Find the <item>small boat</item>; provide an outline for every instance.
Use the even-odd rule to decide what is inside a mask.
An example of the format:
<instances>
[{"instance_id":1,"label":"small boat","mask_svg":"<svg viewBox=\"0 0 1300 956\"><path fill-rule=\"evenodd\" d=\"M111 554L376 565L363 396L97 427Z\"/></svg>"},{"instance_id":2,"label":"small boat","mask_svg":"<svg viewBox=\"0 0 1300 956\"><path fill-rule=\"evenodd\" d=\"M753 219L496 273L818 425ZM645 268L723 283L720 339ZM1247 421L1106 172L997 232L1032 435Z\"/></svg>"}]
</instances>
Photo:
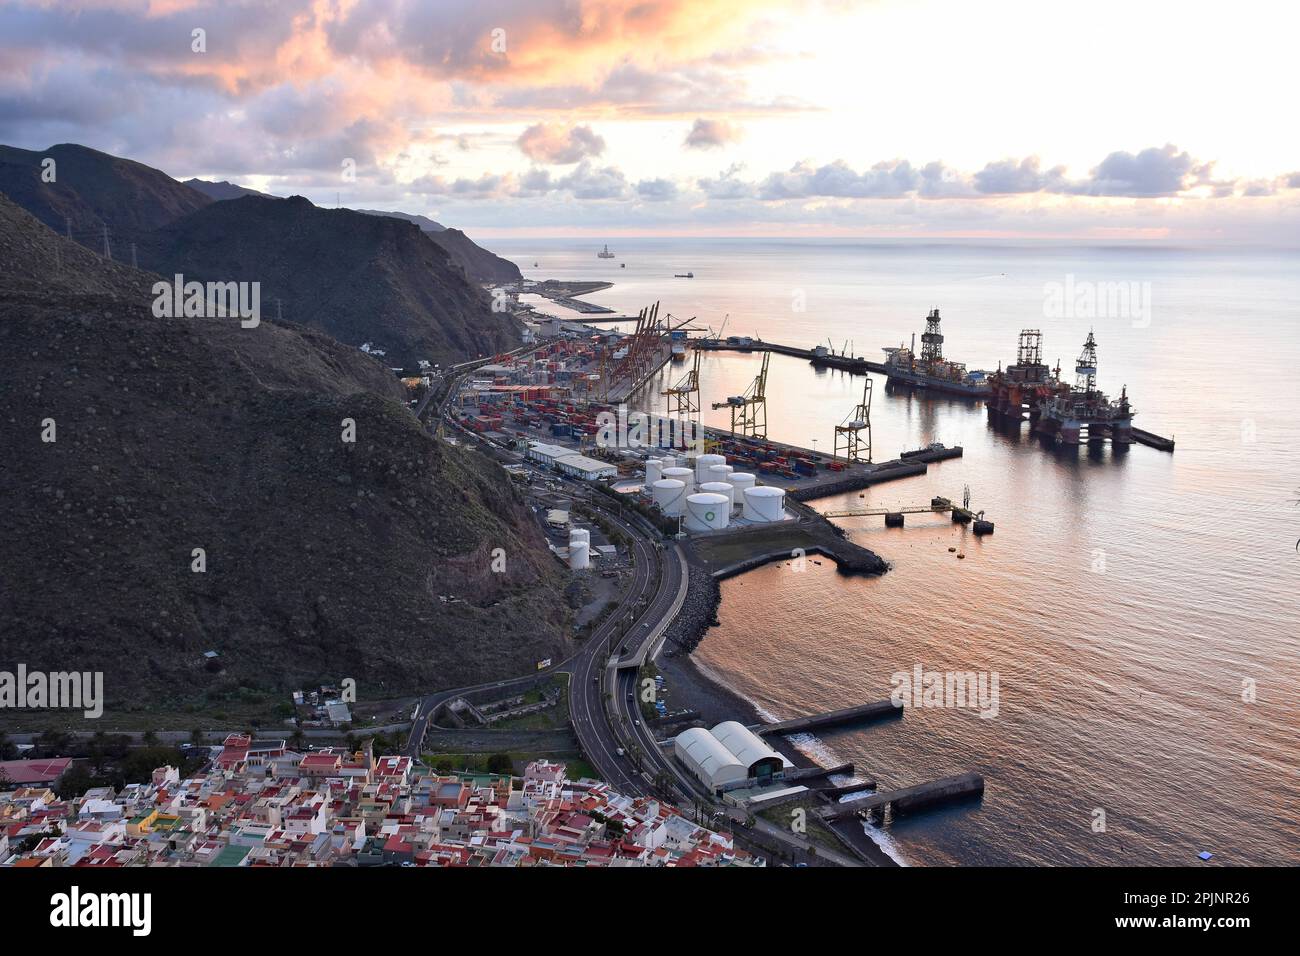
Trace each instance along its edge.
<instances>
[{"instance_id":1,"label":"small boat","mask_svg":"<svg viewBox=\"0 0 1300 956\"><path fill-rule=\"evenodd\" d=\"M615 258L615 254L610 251L607 244L606 244L602 250L596 254L598 258L607 259L611 259Z\"/></svg>"},{"instance_id":2,"label":"small boat","mask_svg":"<svg viewBox=\"0 0 1300 956\"><path fill-rule=\"evenodd\" d=\"M694 278L693 271L683 274L675 274L674 277L679 278Z\"/></svg>"}]
</instances>

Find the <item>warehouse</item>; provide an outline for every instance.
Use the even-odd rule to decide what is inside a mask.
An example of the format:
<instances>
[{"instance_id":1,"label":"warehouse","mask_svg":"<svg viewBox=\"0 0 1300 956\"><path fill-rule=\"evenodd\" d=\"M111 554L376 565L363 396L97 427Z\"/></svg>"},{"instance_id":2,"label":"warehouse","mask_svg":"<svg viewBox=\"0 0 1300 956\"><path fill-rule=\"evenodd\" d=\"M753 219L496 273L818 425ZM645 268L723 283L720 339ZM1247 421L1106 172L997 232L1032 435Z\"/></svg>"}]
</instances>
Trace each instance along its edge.
<instances>
[{"instance_id":1,"label":"warehouse","mask_svg":"<svg viewBox=\"0 0 1300 956\"><path fill-rule=\"evenodd\" d=\"M691 774L714 793L745 786L766 786L794 765L766 744L763 740L738 722L728 721L719 724L710 731L703 728L691 728L676 737L674 747L676 756Z\"/></svg>"},{"instance_id":2,"label":"warehouse","mask_svg":"<svg viewBox=\"0 0 1300 956\"><path fill-rule=\"evenodd\" d=\"M617 467L607 462L600 461L578 454L571 454L554 460L554 468L571 477L587 480L594 480L617 475Z\"/></svg>"},{"instance_id":3,"label":"warehouse","mask_svg":"<svg viewBox=\"0 0 1300 956\"><path fill-rule=\"evenodd\" d=\"M575 455L573 448L539 442L532 442L527 453L528 457L546 466L553 465L558 459Z\"/></svg>"},{"instance_id":4,"label":"warehouse","mask_svg":"<svg viewBox=\"0 0 1300 956\"><path fill-rule=\"evenodd\" d=\"M674 745L677 758L691 773L712 792L716 793L729 785L743 784L747 778L746 768L705 728L690 728L677 736Z\"/></svg>"}]
</instances>

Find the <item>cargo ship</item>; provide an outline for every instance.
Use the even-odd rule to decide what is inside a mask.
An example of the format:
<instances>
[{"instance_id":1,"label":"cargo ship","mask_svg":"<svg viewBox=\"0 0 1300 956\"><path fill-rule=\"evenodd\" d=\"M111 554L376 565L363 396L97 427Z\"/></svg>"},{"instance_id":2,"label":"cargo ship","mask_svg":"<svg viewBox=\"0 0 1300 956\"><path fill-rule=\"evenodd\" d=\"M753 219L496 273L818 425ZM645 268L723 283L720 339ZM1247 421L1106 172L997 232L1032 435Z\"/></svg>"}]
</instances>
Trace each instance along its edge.
<instances>
[{"instance_id":1,"label":"cargo ship","mask_svg":"<svg viewBox=\"0 0 1300 956\"><path fill-rule=\"evenodd\" d=\"M944 359L942 352L943 335L941 331L939 309L933 309L926 317L926 330L922 335L922 347L920 357L916 355L914 346L885 347L885 373L890 384L972 398L986 398L991 392L986 372L981 370L967 370L965 364Z\"/></svg>"}]
</instances>

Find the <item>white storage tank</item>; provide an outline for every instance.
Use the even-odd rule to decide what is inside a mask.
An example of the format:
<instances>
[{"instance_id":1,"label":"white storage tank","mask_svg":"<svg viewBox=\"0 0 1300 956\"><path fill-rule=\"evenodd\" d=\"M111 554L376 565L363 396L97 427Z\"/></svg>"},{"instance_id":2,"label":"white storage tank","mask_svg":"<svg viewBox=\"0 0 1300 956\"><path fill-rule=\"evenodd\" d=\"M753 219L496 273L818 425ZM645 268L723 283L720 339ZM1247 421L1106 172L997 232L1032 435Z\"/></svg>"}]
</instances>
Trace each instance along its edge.
<instances>
[{"instance_id":1,"label":"white storage tank","mask_svg":"<svg viewBox=\"0 0 1300 956\"><path fill-rule=\"evenodd\" d=\"M730 476L734 470L733 466L722 464L716 464L709 467L705 480L711 482L729 482Z\"/></svg>"},{"instance_id":2,"label":"white storage tank","mask_svg":"<svg viewBox=\"0 0 1300 956\"><path fill-rule=\"evenodd\" d=\"M645 485L647 489L651 488L662 476L663 462L658 458L650 458L646 460L645 475Z\"/></svg>"},{"instance_id":3,"label":"white storage tank","mask_svg":"<svg viewBox=\"0 0 1300 956\"><path fill-rule=\"evenodd\" d=\"M666 468L677 467L677 461L673 455L661 455L662 468Z\"/></svg>"},{"instance_id":4,"label":"white storage tank","mask_svg":"<svg viewBox=\"0 0 1300 956\"><path fill-rule=\"evenodd\" d=\"M696 469L697 483L702 483L706 481L712 480L710 470L713 466L720 465L725 465L726 461L724 456L716 454L702 454L697 457L695 464Z\"/></svg>"},{"instance_id":5,"label":"white storage tank","mask_svg":"<svg viewBox=\"0 0 1300 956\"><path fill-rule=\"evenodd\" d=\"M662 472L663 478L669 478L681 481L685 487L688 495L694 492L695 484L695 474L691 469L683 467L674 467L672 468L665 468Z\"/></svg>"},{"instance_id":6,"label":"white storage tank","mask_svg":"<svg viewBox=\"0 0 1300 956\"><path fill-rule=\"evenodd\" d=\"M667 516L674 517L682 515L685 510L687 492L685 483L677 479L671 478L663 478L653 484L652 491L653 502Z\"/></svg>"},{"instance_id":7,"label":"white storage tank","mask_svg":"<svg viewBox=\"0 0 1300 956\"><path fill-rule=\"evenodd\" d=\"M698 486L699 493L709 493L722 495L727 498L729 512L734 510L734 489L729 483L723 482L706 482Z\"/></svg>"},{"instance_id":8,"label":"white storage tank","mask_svg":"<svg viewBox=\"0 0 1300 956\"><path fill-rule=\"evenodd\" d=\"M755 522L770 522L784 520L784 510L783 503L785 491L773 486L755 486L743 490L743 518Z\"/></svg>"},{"instance_id":9,"label":"white storage tank","mask_svg":"<svg viewBox=\"0 0 1300 956\"><path fill-rule=\"evenodd\" d=\"M730 516L729 501L725 495L703 492L691 495L687 499L687 506L685 520L685 529L693 531L704 531L727 528Z\"/></svg>"},{"instance_id":10,"label":"white storage tank","mask_svg":"<svg viewBox=\"0 0 1300 956\"><path fill-rule=\"evenodd\" d=\"M738 509L744 504L744 491L748 488L756 487L756 477L753 473L737 472L732 472L729 477L729 481L733 489L733 509Z\"/></svg>"},{"instance_id":11,"label":"white storage tank","mask_svg":"<svg viewBox=\"0 0 1300 956\"><path fill-rule=\"evenodd\" d=\"M582 570L588 568L590 563L590 555L589 532L583 530L575 529L570 532L569 545L569 567L573 570Z\"/></svg>"}]
</instances>

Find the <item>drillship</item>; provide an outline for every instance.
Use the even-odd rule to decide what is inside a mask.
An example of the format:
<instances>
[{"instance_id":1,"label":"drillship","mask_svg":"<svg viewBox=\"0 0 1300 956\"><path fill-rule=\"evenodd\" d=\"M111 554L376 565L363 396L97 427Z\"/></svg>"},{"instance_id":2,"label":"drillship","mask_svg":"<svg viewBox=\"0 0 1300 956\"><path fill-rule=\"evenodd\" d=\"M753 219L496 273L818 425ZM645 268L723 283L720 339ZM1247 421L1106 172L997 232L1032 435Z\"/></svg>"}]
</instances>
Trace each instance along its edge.
<instances>
[{"instance_id":1,"label":"drillship","mask_svg":"<svg viewBox=\"0 0 1300 956\"><path fill-rule=\"evenodd\" d=\"M610 251L607 244L606 244L602 250L596 254L598 258L607 259L615 258L615 254Z\"/></svg>"},{"instance_id":2,"label":"drillship","mask_svg":"<svg viewBox=\"0 0 1300 956\"><path fill-rule=\"evenodd\" d=\"M919 359L913 349L903 346L884 348L886 372L889 383L966 397L981 398L990 395L990 387L985 372L977 370L968 372L964 363L945 360L942 353L943 334L940 330L939 309L933 309L926 317L926 330L922 335L922 349Z\"/></svg>"}]
</instances>

